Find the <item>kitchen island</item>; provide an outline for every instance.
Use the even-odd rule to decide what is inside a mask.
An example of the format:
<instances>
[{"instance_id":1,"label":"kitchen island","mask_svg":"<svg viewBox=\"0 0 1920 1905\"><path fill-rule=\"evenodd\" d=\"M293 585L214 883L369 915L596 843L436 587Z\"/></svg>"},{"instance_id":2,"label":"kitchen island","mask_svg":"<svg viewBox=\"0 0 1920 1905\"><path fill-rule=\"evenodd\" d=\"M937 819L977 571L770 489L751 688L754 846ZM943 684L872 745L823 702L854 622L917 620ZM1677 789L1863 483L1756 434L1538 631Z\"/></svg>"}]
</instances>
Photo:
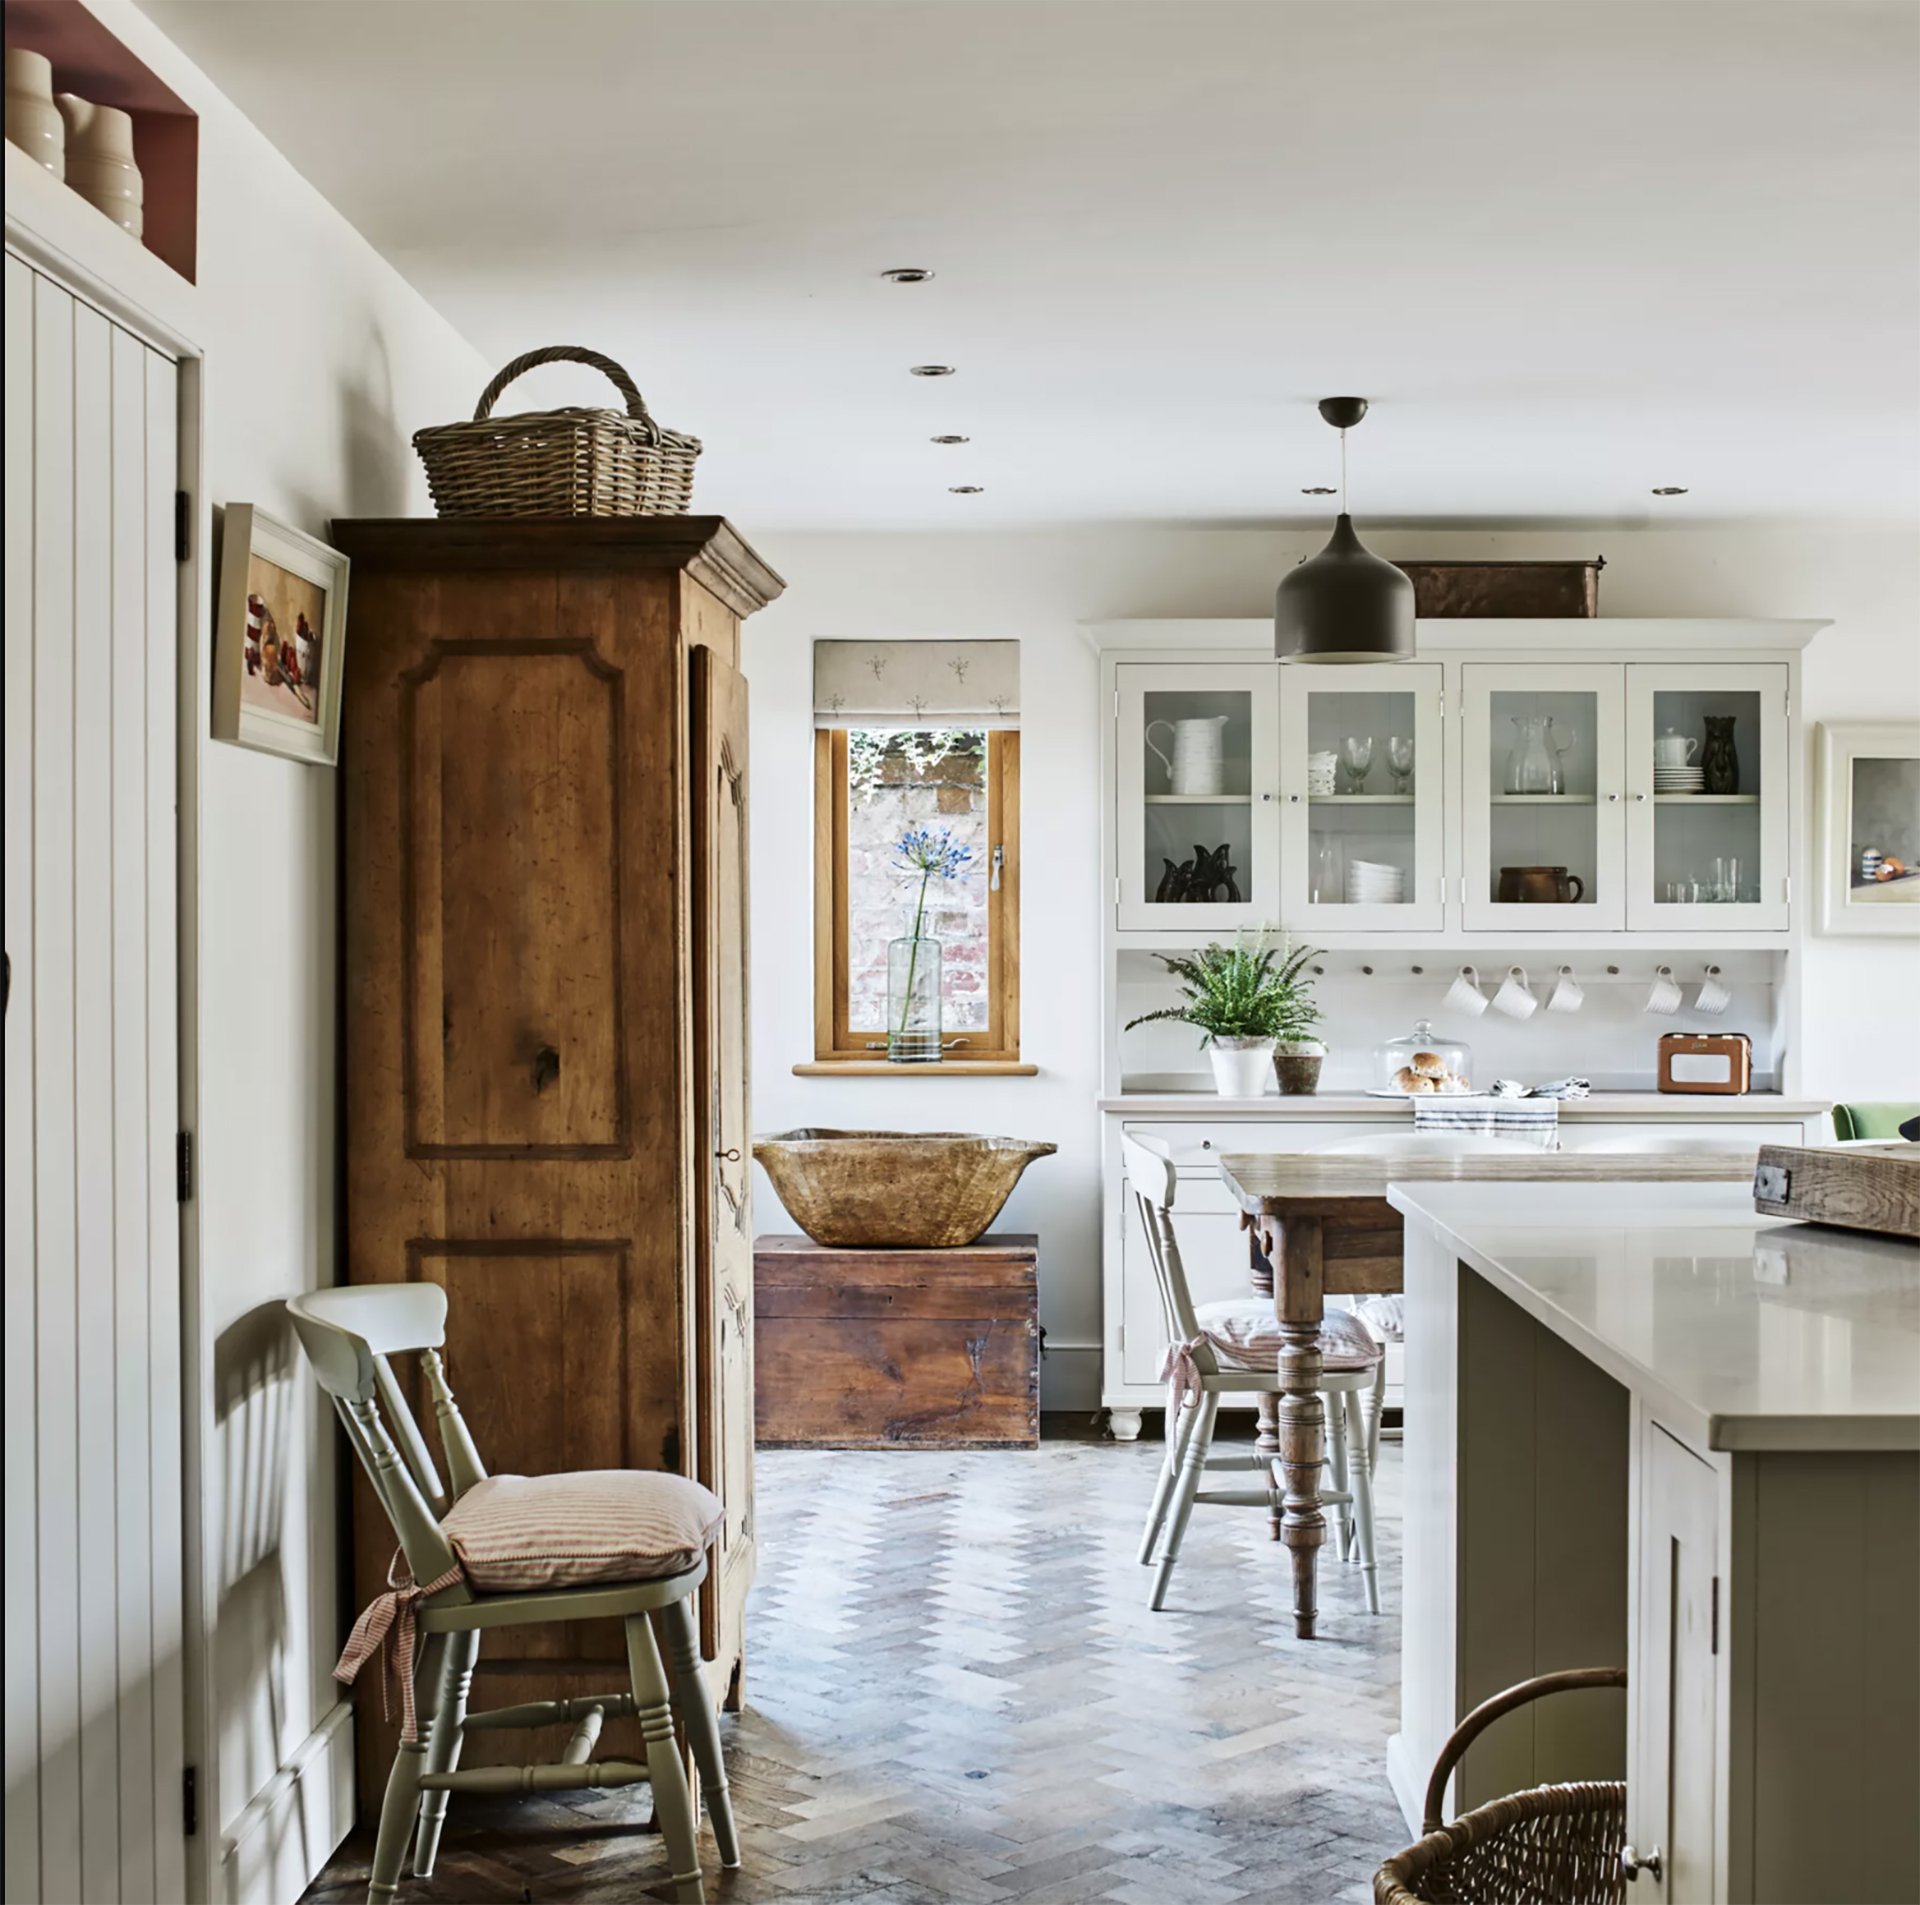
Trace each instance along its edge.
<instances>
[{"instance_id":1,"label":"kitchen island","mask_svg":"<svg viewBox=\"0 0 1920 1905\"><path fill-rule=\"evenodd\" d=\"M1389 1746L1389 1776L1412 1825L1438 1748L1462 1714L1494 1691L1555 1667L1626 1665L1629 1691L1569 1696L1502 1723L1471 1750L1456 1779L1451 1814L1548 1778L1628 1778L1630 1841L1648 1857L1633 1896L1658 1900L1913 1900L1920 1891L1920 1249L1905 1242L1758 1217L1746 1187L1732 1184L1401 1184L1387 1194L1406 1222L1406 1503L1402 1729Z\"/></svg>"}]
</instances>

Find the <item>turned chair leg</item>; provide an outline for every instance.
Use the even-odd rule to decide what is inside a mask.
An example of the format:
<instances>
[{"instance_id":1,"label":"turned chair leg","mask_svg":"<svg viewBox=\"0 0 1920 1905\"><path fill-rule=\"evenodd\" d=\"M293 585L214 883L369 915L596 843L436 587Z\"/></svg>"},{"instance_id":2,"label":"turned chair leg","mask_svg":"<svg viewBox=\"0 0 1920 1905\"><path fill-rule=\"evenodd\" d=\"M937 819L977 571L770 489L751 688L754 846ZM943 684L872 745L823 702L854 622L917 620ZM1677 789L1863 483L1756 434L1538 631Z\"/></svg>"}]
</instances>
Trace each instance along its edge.
<instances>
[{"instance_id":1,"label":"turned chair leg","mask_svg":"<svg viewBox=\"0 0 1920 1905\"><path fill-rule=\"evenodd\" d=\"M1219 1399L1215 1392L1204 1393L1192 1412L1195 1419L1188 1432L1179 1473L1171 1523L1150 1602L1152 1611L1160 1611L1203 1477L1207 1456L1212 1440Z\"/></svg>"},{"instance_id":2,"label":"turned chair leg","mask_svg":"<svg viewBox=\"0 0 1920 1905\"><path fill-rule=\"evenodd\" d=\"M1369 1611L1377 1616L1381 1611L1378 1583L1371 1466L1368 1460L1362 1397L1358 1391L1349 1391L1344 1400L1349 1420L1353 1454L1351 1466L1354 1503L1354 1524Z\"/></svg>"},{"instance_id":3,"label":"turned chair leg","mask_svg":"<svg viewBox=\"0 0 1920 1905\"><path fill-rule=\"evenodd\" d=\"M664 1637L678 1698L678 1708L699 1773L702 1795L713 1828L722 1866L739 1868L741 1857L728 1780L724 1767L718 1723L711 1696L698 1656L691 1597L668 1604L655 1618Z\"/></svg>"},{"instance_id":4,"label":"turned chair leg","mask_svg":"<svg viewBox=\"0 0 1920 1905\"><path fill-rule=\"evenodd\" d=\"M457 1769L474 1665L480 1642L479 1630L453 1633L445 1638L444 1663L423 1771L440 1775ZM412 1873L419 1878L431 1878L450 1797L444 1789L421 1793Z\"/></svg>"},{"instance_id":5,"label":"turned chair leg","mask_svg":"<svg viewBox=\"0 0 1920 1905\"><path fill-rule=\"evenodd\" d=\"M1140 1545L1138 1559L1141 1565L1149 1565L1174 1493L1188 1441L1199 1412L1195 1405L1180 1412L1177 1426L1170 1421L1166 1438L1165 1453L1156 1485L1155 1493Z\"/></svg>"},{"instance_id":6,"label":"turned chair leg","mask_svg":"<svg viewBox=\"0 0 1920 1905\"><path fill-rule=\"evenodd\" d=\"M644 1739L655 1817L671 1862L673 1883L681 1905L700 1905L704 1898L691 1796L673 1730L668 1683L647 1615L635 1613L624 1620L632 1688Z\"/></svg>"},{"instance_id":7,"label":"turned chair leg","mask_svg":"<svg viewBox=\"0 0 1920 1905\"><path fill-rule=\"evenodd\" d=\"M368 1891L368 1905L388 1905L394 1900L419 1806L421 1778L430 1741L400 1743L384 1794ZM424 1652L423 1669L418 1675L430 1687L438 1687L442 1682L447 1636L436 1634L429 1639Z\"/></svg>"},{"instance_id":8,"label":"turned chair leg","mask_svg":"<svg viewBox=\"0 0 1920 1905\"><path fill-rule=\"evenodd\" d=\"M1374 1383L1369 1396L1367 1423L1367 1456L1370 1472L1378 1473L1380 1435L1384 1410L1385 1376L1385 1359L1384 1354L1376 1368Z\"/></svg>"}]
</instances>

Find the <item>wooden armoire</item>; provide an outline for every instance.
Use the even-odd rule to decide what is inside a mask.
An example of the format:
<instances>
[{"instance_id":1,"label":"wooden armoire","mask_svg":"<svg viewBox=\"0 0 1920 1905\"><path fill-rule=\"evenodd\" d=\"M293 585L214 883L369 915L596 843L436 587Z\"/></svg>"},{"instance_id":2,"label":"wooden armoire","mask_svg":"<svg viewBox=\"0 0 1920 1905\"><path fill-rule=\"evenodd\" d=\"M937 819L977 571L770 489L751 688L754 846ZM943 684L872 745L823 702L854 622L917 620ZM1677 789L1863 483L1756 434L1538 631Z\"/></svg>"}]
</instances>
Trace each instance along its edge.
<instances>
[{"instance_id":1,"label":"wooden armoire","mask_svg":"<svg viewBox=\"0 0 1920 1905\"><path fill-rule=\"evenodd\" d=\"M447 1373L490 1472L532 1474L600 1467L662 1468L697 1477L727 1509L700 1606L703 1647L718 1698L740 1701L744 1603L754 1570L752 1310L747 949L747 699L739 664L739 623L784 586L723 518L344 521L332 532L353 563L341 737L345 1227L350 1280L433 1279L449 1292ZM627 1672L619 1622L488 1635L475 1680L476 1706L618 1690ZM355 1479L354 1574L358 1606L383 1591L394 1541L363 1477ZM397 1735L368 1684L358 1706L362 1797L376 1807ZM519 1763L531 1743L520 1734L476 1733L468 1756ZM630 1720L605 1736L614 1755L640 1750Z\"/></svg>"}]
</instances>

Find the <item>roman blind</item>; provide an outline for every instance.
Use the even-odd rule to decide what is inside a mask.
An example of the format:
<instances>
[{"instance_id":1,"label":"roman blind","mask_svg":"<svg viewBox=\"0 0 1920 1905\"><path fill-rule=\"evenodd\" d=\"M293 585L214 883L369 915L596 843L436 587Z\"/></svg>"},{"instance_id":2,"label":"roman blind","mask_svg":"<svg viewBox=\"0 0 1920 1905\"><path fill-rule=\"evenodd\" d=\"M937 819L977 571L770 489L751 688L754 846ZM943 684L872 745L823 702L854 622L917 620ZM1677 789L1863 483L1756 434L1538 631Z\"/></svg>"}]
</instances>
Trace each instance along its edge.
<instances>
[{"instance_id":1,"label":"roman blind","mask_svg":"<svg viewBox=\"0 0 1920 1905\"><path fill-rule=\"evenodd\" d=\"M1019 726L1019 644L1017 640L914 641L856 641L820 639L813 644L815 728L934 728L1011 729Z\"/></svg>"}]
</instances>

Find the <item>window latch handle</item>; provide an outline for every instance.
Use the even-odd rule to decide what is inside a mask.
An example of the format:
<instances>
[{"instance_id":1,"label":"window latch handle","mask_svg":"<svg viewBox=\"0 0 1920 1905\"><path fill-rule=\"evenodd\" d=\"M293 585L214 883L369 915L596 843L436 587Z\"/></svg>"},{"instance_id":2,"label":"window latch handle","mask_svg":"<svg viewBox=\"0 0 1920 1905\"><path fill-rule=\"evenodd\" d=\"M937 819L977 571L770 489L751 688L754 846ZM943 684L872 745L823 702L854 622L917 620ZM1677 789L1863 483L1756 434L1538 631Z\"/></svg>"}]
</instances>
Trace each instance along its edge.
<instances>
[{"instance_id":1,"label":"window latch handle","mask_svg":"<svg viewBox=\"0 0 1920 1905\"><path fill-rule=\"evenodd\" d=\"M1001 889L1005 855L1003 846L997 845L992 850L991 863L990 890L997 891Z\"/></svg>"}]
</instances>

